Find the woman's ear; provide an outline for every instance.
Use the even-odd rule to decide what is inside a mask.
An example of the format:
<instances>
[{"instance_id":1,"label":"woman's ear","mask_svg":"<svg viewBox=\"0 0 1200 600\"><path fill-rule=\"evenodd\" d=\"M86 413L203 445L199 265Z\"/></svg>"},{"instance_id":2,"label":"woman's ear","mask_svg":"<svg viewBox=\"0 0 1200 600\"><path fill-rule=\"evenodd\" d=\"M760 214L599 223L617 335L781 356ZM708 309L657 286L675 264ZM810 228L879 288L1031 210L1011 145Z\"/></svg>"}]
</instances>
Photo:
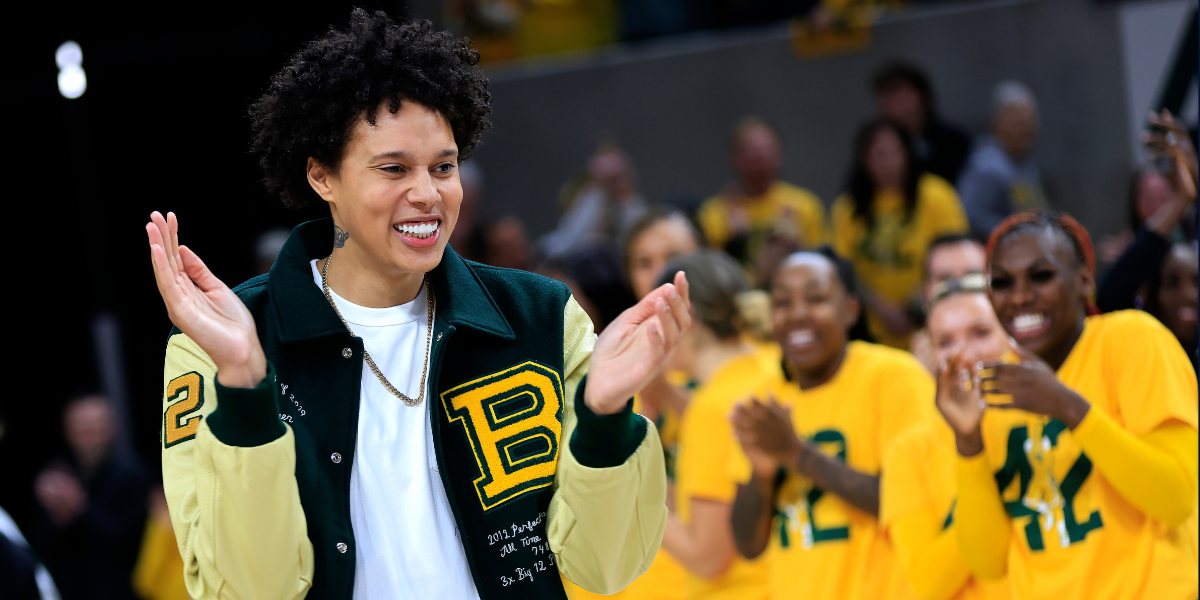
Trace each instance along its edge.
<instances>
[{"instance_id":1,"label":"woman's ear","mask_svg":"<svg viewBox=\"0 0 1200 600\"><path fill-rule=\"evenodd\" d=\"M847 293L845 300L844 307L842 314L844 321L843 325L845 329L849 330L858 320L861 316L861 303L858 297Z\"/></svg>"},{"instance_id":2,"label":"woman's ear","mask_svg":"<svg viewBox=\"0 0 1200 600\"><path fill-rule=\"evenodd\" d=\"M314 158L308 157L306 166L307 176L310 185L319 196L326 201L332 203L334 202L333 186L336 179L336 174Z\"/></svg>"},{"instance_id":3,"label":"woman's ear","mask_svg":"<svg viewBox=\"0 0 1200 600\"><path fill-rule=\"evenodd\" d=\"M1092 298L1096 290L1095 283L1095 279L1090 269L1081 265L1079 272L1079 284L1084 296L1090 299Z\"/></svg>"}]
</instances>

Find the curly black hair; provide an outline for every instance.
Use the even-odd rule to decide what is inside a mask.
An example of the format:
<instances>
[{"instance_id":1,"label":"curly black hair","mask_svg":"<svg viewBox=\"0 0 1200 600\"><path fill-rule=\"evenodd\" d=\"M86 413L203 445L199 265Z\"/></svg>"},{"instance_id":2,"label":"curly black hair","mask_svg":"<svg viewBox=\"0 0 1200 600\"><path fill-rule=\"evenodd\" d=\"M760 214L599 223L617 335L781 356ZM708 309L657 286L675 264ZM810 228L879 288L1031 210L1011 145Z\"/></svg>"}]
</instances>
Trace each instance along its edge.
<instances>
[{"instance_id":1,"label":"curly black hair","mask_svg":"<svg viewBox=\"0 0 1200 600\"><path fill-rule=\"evenodd\" d=\"M449 121L461 160L467 160L483 132L490 128L491 97L486 77L478 67L479 55L466 41L443 31L435 31L429 20L400 24L381 11L370 13L358 7L351 12L349 26L345 31L334 28L296 53L271 82L268 91L249 107L253 136L250 152L258 158L267 190L280 196L285 206L299 208L321 202L307 181L306 166L309 156L325 165L338 166L355 125L363 118L373 126L379 108L386 102L387 111L395 114L406 99L435 109Z\"/></svg>"}]
</instances>

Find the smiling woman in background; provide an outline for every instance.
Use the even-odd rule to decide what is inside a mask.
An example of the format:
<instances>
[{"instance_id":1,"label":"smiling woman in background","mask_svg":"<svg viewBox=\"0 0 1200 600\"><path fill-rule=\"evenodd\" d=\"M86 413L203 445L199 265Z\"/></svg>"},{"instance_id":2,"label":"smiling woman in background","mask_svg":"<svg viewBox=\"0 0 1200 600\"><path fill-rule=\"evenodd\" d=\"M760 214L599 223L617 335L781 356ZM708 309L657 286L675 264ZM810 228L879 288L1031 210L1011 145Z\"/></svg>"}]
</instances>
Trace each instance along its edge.
<instances>
[{"instance_id":1,"label":"smiling woman in background","mask_svg":"<svg viewBox=\"0 0 1200 600\"><path fill-rule=\"evenodd\" d=\"M738 448L727 416L734 403L742 401L771 378L779 378L780 362L763 362L756 347L742 335L754 317L742 313L746 304L739 301L749 288L738 264L729 256L714 250L706 250L671 261L665 273L684 272L690 284L694 319L680 339L679 349L667 367L686 373L696 384L681 423L675 474L675 504L664 533L662 546L688 570L687 590L690 600L764 600L768 595L766 563L752 563L736 555L730 522L731 507L738 485L725 468Z\"/></svg>"},{"instance_id":2,"label":"smiling woman in background","mask_svg":"<svg viewBox=\"0 0 1200 600\"><path fill-rule=\"evenodd\" d=\"M973 576L959 549L953 516L957 488L955 471L956 459L954 430L942 419L933 419L914 427L900 437L884 459L881 486L881 520L895 549L901 566L918 597L924 600L1002 600L1009 597L1006 581L982 581ZM997 361L1010 351L1009 337L999 322L986 295L985 277L981 272L937 283L929 293L927 326L939 376L939 394L945 394L950 387L961 383L957 378L964 365L972 365L979 361Z\"/></svg>"},{"instance_id":3,"label":"smiling woman in background","mask_svg":"<svg viewBox=\"0 0 1200 600\"><path fill-rule=\"evenodd\" d=\"M1120 311L1094 317L1088 300L1094 288L1094 258L1088 233L1067 215L1025 213L1011 216L994 230L988 245L991 301L1003 326L1016 339L1019 364L984 363L981 369L959 364L976 385L949 387L938 405L955 431L958 454L958 499L954 519L962 554L979 578L1008 577L1014 599L1194 599L1197 593L1196 528L1187 526L1196 509L1197 437L1197 382L1190 362L1168 329L1141 311Z\"/></svg>"},{"instance_id":4,"label":"smiling woman in background","mask_svg":"<svg viewBox=\"0 0 1200 600\"><path fill-rule=\"evenodd\" d=\"M744 557L754 559L767 552L772 598L804 598L814 600L888 600L908 597L908 584L894 562L893 552L879 523L879 482L882 458L897 437L911 426L933 418L934 382L922 365L906 352L849 339L848 332L861 315L852 269L829 250L795 253L776 271L771 290L773 330L782 347L791 378L773 380L755 394L757 399L733 408L732 424L745 454L736 456L729 466L740 482L731 516L737 549Z\"/></svg>"}]
</instances>

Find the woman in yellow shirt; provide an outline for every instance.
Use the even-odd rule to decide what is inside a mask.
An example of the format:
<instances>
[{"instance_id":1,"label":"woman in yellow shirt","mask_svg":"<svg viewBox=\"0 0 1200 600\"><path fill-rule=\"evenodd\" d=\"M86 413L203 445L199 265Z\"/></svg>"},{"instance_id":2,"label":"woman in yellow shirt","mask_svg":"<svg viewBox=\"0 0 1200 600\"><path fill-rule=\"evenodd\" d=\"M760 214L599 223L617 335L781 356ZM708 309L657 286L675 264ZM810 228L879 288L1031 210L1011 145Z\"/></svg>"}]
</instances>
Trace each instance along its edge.
<instances>
[{"instance_id":1,"label":"woman in yellow shirt","mask_svg":"<svg viewBox=\"0 0 1200 600\"><path fill-rule=\"evenodd\" d=\"M639 299L652 291L669 261L694 253L701 247L701 235L689 219L677 209L659 206L651 208L630 226L623 243L623 264L626 280L634 296ZM689 400L682 388L689 386L688 377L677 371L669 370L649 384L634 400L634 411L655 423L662 443L669 485L673 483L681 417ZM622 591L612 596L601 596L582 589L564 578L563 582L569 600L595 600L601 598L627 600L685 600L687 596L686 576L684 568L664 550L660 549L650 569ZM668 503L672 496L668 490Z\"/></svg>"},{"instance_id":2,"label":"woman in yellow shirt","mask_svg":"<svg viewBox=\"0 0 1200 600\"><path fill-rule=\"evenodd\" d=\"M935 175L924 173L903 129L888 121L875 121L864 126L855 139L855 162L847 191L836 200L831 210L834 249L852 262L863 284L863 300L867 308L870 331L877 341L893 347L907 349L909 337L915 329L915 322L907 311L919 292L926 253L931 241L943 235L966 232L968 224L957 194L951 184Z\"/></svg>"},{"instance_id":3,"label":"woman in yellow shirt","mask_svg":"<svg viewBox=\"0 0 1200 600\"><path fill-rule=\"evenodd\" d=\"M968 564L981 578L1009 577L1013 598L1182 600L1197 598L1195 534L1184 525L1196 510L1197 448L1197 382L1189 360L1173 335L1153 318L1136 310L1088 316L1094 286L1094 257L1086 231L1068 216L1016 214L994 229L988 246L991 301L1002 324L1017 341L1018 364L985 363L978 369L962 360L942 372L938 407L954 430L958 452L958 499L954 517L961 551ZM952 385L966 376L975 379L975 386Z\"/></svg>"},{"instance_id":4,"label":"woman in yellow shirt","mask_svg":"<svg viewBox=\"0 0 1200 600\"><path fill-rule=\"evenodd\" d=\"M733 408L732 424L745 454L738 456L730 467L740 483L731 516L737 550L746 558L757 558L765 552L770 572L770 591L774 600L885 600L910 597L912 591L895 565L892 551L878 520L881 460L894 441L911 426L933 418L934 382L922 365L906 352L848 339L848 331L858 319L859 307L851 268L828 250L821 252L801 252L790 257L776 273L771 290L773 326L793 378L769 382L751 401Z\"/></svg>"},{"instance_id":5,"label":"woman in yellow shirt","mask_svg":"<svg viewBox=\"0 0 1200 600\"><path fill-rule=\"evenodd\" d=\"M924 600L1003 600L1009 597L1006 580L981 581L973 576L959 549L952 513L957 489L955 473L956 456L954 431L940 418L913 427L899 438L884 459L881 486L881 521L886 529L901 566L918 597ZM927 328L935 365L957 362L997 361L1010 352L1009 337L999 322L986 295L986 278L981 272L937 283L929 292Z\"/></svg>"},{"instance_id":6,"label":"woman in yellow shirt","mask_svg":"<svg viewBox=\"0 0 1200 600\"><path fill-rule=\"evenodd\" d=\"M742 335L752 316L742 314L740 297L748 293L746 280L736 261L721 252L706 250L670 262L666 273L681 270L688 274L694 321L678 342L679 354L673 356L670 368L686 373L697 383L681 423L675 473L675 505L667 524L661 546L688 570L687 593L692 600L764 600L768 594L766 564L749 562L736 555L730 523L730 512L737 485L726 468L737 446L728 419L729 410L781 370L778 363L767 369L757 348Z\"/></svg>"}]
</instances>

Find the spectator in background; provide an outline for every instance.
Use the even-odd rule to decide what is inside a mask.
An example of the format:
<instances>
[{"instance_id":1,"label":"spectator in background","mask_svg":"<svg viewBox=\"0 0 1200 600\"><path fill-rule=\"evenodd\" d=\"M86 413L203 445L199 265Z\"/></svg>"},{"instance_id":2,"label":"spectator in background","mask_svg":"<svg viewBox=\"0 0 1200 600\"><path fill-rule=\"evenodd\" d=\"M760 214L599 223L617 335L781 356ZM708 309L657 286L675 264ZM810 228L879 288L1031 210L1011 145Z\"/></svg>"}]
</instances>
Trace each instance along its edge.
<instances>
[{"instance_id":1,"label":"spectator in background","mask_svg":"<svg viewBox=\"0 0 1200 600\"><path fill-rule=\"evenodd\" d=\"M70 453L65 459L54 462L39 474L35 482L35 493L41 509L31 537L32 546L44 560L64 599L131 600L135 598L131 585L131 576L138 552L147 512L148 477L138 461L112 453L115 428L112 406L106 397L87 394L72 400L65 406L63 420L64 434Z\"/></svg>"},{"instance_id":2,"label":"spectator in background","mask_svg":"<svg viewBox=\"0 0 1200 600\"><path fill-rule=\"evenodd\" d=\"M283 246L291 233L285 228L273 228L264 232L257 237L255 243L255 275L261 275L269 272Z\"/></svg>"},{"instance_id":3,"label":"spectator in background","mask_svg":"<svg viewBox=\"0 0 1200 600\"><path fill-rule=\"evenodd\" d=\"M669 263L676 258L693 254L701 248L701 235L684 213L670 206L655 206L649 208L629 229L623 241L622 262L624 278L636 301L654 290ZM669 486L673 485L680 424L689 400L686 389L689 385L689 376L668 365L668 369L653 380L634 398L633 410L655 424L663 450ZM650 568L622 591L612 596L602 596L588 592L564 580L568 600L599 600L603 598L614 598L618 600L685 600L690 597L687 592L687 576L683 566L664 548L660 548ZM669 487L667 503L673 504L673 497Z\"/></svg>"},{"instance_id":4,"label":"spectator in background","mask_svg":"<svg viewBox=\"0 0 1200 600\"><path fill-rule=\"evenodd\" d=\"M643 297L655 288L667 262L678 256L691 254L698 250L701 244L701 234L683 212L670 207L652 207L631 227L624 240L623 249L623 259L626 276L632 292L637 299Z\"/></svg>"},{"instance_id":5,"label":"spectator in background","mask_svg":"<svg viewBox=\"0 0 1200 600\"><path fill-rule=\"evenodd\" d=\"M921 315L927 317L926 311L934 296L934 289L952 280L961 280L969 274L984 273L987 264L984 245L972 238L959 234L949 234L935 239L930 243L926 256L920 301ZM931 343L930 331L924 322L922 328L911 337L910 351L936 378L938 365L936 350Z\"/></svg>"},{"instance_id":6,"label":"spectator in background","mask_svg":"<svg viewBox=\"0 0 1200 600\"><path fill-rule=\"evenodd\" d=\"M901 62L894 62L885 65L876 71L872 78L872 87L877 108L880 118L895 122L905 129L912 140L914 153L922 162L926 170L950 182L957 182L970 150L970 136L960 128L942 121L936 111L936 99L932 85L926 73L917 66Z\"/></svg>"},{"instance_id":7,"label":"spectator in background","mask_svg":"<svg viewBox=\"0 0 1200 600\"><path fill-rule=\"evenodd\" d=\"M183 575L185 568L177 544L164 492L161 486L155 486L148 495L149 514L138 559L132 577L135 590L142 600L189 600Z\"/></svg>"},{"instance_id":8,"label":"spectator in background","mask_svg":"<svg viewBox=\"0 0 1200 600\"><path fill-rule=\"evenodd\" d=\"M1107 263L1115 263L1134 241L1146 222L1160 209L1177 201L1177 195L1172 186L1158 165L1149 165L1137 169L1131 178L1128 195L1128 215L1129 229L1103 240L1100 245L1102 260ZM1195 213L1189 216L1186 212L1177 219L1177 224L1171 226L1170 237L1175 240L1196 239L1196 224ZM1194 213L1195 206L1186 210Z\"/></svg>"},{"instance_id":9,"label":"spectator in background","mask_svg":"<svg viewBox=\"0 0 1200 600\"><path fill-rule=\"evenodd\" d=\"M736 124L730 144L730 157L737 181L701 205L697 217L709 246L724 250L736 259L748 270L756 270L758 255L771 244L793 244L799 247L816 247L824 242L824 209L819 199L809 191L779 180L782 159L779 135L772 125L759 117L745 117Z\"/></svg>"},{"instance_id":10,"label":"spectator in background","mask_svg":"<svg viewBox=\"0 0 1200 600\"><path fill-rule=\"evenodd\" d=\"M492 266L513 269L528 270L532 265L533 252L523 224L516 216L506 215L499 218L482 220L474 230L468 246L469 251L476 261Z\"/></svg>"},{"instance_id":11,"label":"spectator in background","mask_svg":"<svg viewBox=\"0 0 1200 600\"><path fill-rule=\"evenodd\" d=\"M920 291L926 254L931 241L943 235L966 232L967 224L959 200L952 186L942 178L924 171L913 153L906 130L890 121L873 121L862 127L856 136L854 162L847 191L836 200L831 211L835 251L851 261L863 285L862 296L866 308L870 333L880 343L908 350L910 336L919 324L910 309Z\"/></svg>"},{"instance_id":12,"label":"spectator in background","mask_svg":"<svg viewBox=\"0 0 1200 600\"><path fill-rule=\"evenodd\" d=\"M1011 214L1046 207L1047 203L1038 168L1030 156L1032 146L1038 130L1038 109L1036 100L1031 90L1019 81L1009 80L998 83L993 92L992 134L981 137L977 142L957 185L974 236L985 240L996 225Z\"/></svg>"},{"instance_id":13,"label":"spectator in background","mask_svg":"<svg viewBox=\"0 0 1200 600\"><path fill-rule=\"evenodd\" d=\"M458 168L460 184L462 188L463 194L459 215L450 238L449 245L458 253L469 260L480 260L475 256L471 255L471 239L475 231L479 200L483 196L484 184L483 173L476 161L464 161Z\"/></svg>"},{"instance_id":14,"label":"spectator in background","mask_svg":"<svg viewBox=\"0 0 1200 600\"><path fill-rule=\"evenodd\" d=\"M1200 162L1185 129L1168 113L1152 115L1151 124L1159 129L1146 140L1150 153L1162 155L1165 173L1157 169L1143 171L1136 181L1137 199L1130 205L1131 221L1138 224L1134 240L1115 262L1096 293L1097 308L1105 312L1133 308L1143 309L1156 317L1174 333L1188 353L1193 365L1197 365L1198 307L1198 262L1195 241L1187 241L1179 227L1187 214L1194 215L1200 170ZM1172 135L1173 144L1166 144L1167 135Z\"/></svg>"},{"instance_id":15,"label":"spectator in background","mask_svg":"<svg viewBox=\"0 0 1200 600\"><path fill-rule=\"evenodd\" d=\"M547 257L554 258L601 243L615 243L646 209L646 201L637 189L637 178L630 157L613 143L602 144L589 160L586 177L577 191L569 197L566 209L556 229L540 241L541 250Z\"/></svg>"},{"instance_id":16,"label":"spectator in background","mask_svg":"<svg viewBox=\"0 0 1200 600\"><path fill-rule=\"evenodd\" d=\"M681 269L687 275L694 316L691 326L680 334L679 345L668 366L685 373L696 383L680 426L674 483L675 501L663 537L662 548L687 569L687 597L694 600L728 598L763 600L768 597L768 566L765 561L751 562L737 556L731 526L731 507L737 492L737 482L725 467L739 450L728 417L734 405L780 374L780 363L765 363L746 337L748 323L769 319L767 315L745 315L746 304L740 301L749 288L739 265L725 254L712 249L673 259L659 280Z\"/></svg>"}]
</instances>

